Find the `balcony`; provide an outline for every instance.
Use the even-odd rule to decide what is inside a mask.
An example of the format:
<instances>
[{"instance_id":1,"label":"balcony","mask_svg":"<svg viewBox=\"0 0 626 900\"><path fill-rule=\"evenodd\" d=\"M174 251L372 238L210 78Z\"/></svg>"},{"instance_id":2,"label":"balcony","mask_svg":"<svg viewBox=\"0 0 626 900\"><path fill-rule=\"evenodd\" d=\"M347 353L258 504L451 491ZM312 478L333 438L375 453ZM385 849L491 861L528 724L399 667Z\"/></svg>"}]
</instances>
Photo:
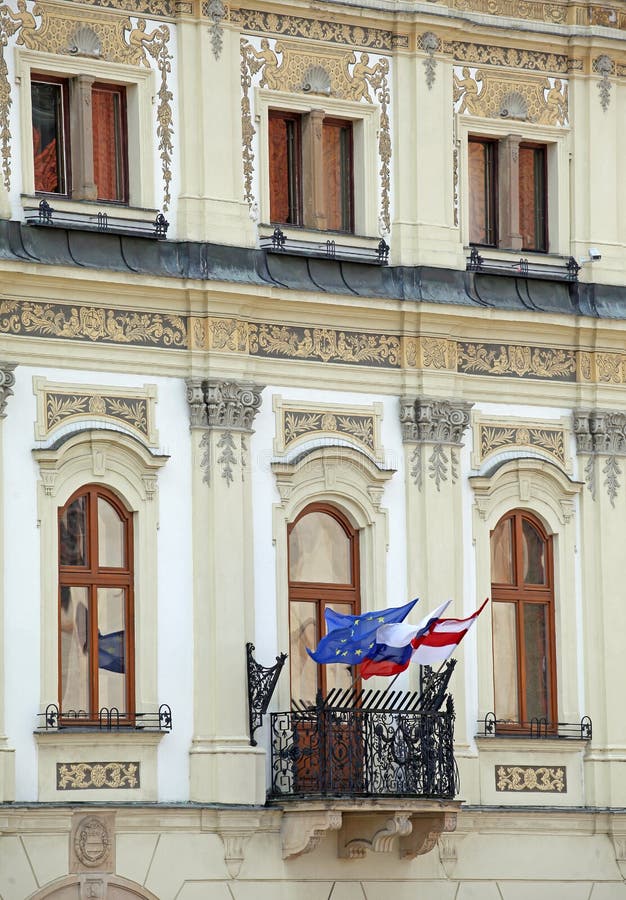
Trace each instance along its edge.
<instances>
[{"instance_id":1,"label":"balcony","mask_svg":"<svg viewBox=\"0 0 626 900\"><path fill-rule=\"evenodd\" d=\"M458 778L453 752L454 714L452 697L447 696L444 711L424 707L425 693L334 691L325 700L319 694L314 706L296 702L290 712L277 712L270 715L271 781L268 801L283 806L282 842L285 859L314 849L325 831L338 830L338 856L357 859L367 852L389 852L398 845L400 859L411 859L432 850L442 832L453 831L456 825Z\"/></svg>"}]
</instances>

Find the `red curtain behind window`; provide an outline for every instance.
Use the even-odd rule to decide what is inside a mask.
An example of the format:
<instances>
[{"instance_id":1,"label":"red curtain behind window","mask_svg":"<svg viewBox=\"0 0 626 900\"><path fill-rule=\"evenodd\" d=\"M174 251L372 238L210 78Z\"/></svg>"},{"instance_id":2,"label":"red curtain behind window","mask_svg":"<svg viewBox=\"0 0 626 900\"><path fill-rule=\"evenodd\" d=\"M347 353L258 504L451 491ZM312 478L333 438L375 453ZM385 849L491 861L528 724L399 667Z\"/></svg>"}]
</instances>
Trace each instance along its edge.
<instances>
[{"instance_id":1,"label":"red curtain behind window","mask_svg":"<svg viewBox=\"0 0 626 900\"><path fill-rule=\"evenodd\" d=\"M536 233L536 156L534 148L526 147L520 147L519 156L519 206L520 232L522 236L522 246L526 249L538 249L539 237Z\"/></svg>"},{"instance_id":2,"label":"red curtain behind window","mask_svg":"<svg viewBox=\"0 0 626 900\"><path fill-rule=\"evenodd\" d=\"M120 94L114 91L101 89L94 87L92 93L93 150L94 172L94 181L96 185L98 199L116 201L123 201L120 173L120 134L121 130L120 109Z\"/></svg>"},{"instance_id":3,"label":"red curtain behind window","mask_svg":"<svg viewBox=\"0 0 626 900\"><path fill-rule=\"evenodd\" d=\"M282 223L289 223L289 177L288 138L287 130L288 122L286 118L281 116L270 116L268 121L269 143L270 212L271 222Z\"/></svg>"}]
</instances>

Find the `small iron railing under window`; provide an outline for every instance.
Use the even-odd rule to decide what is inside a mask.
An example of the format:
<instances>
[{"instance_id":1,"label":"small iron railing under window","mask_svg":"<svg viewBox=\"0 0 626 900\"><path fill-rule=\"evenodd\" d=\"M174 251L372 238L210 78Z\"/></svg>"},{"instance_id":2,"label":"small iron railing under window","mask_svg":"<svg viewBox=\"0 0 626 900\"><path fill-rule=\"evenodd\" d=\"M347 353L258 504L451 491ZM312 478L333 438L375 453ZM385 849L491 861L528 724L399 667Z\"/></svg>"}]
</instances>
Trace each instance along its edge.
<instances>
[{"instance_id":1,"label":"small iron railing under window","mask_svg":"<svg viewBox=\"0 0 626 900\"><path fill-rule=\"evenodd\" d=\"M500 737L504 736L515 738L587 740L592 740L592 722L589 716L585 716L577 723L549 722L546 718L540 717L532 718L529 722L517 723L496 718L495 713L489 712L483 719L479 720L477 737Z\"/></svg>"},{"instance_id":2,"label":"small iron railing under window","mask_svg":"<svg viewBox=\"0 0 626 900\"><path fill-rule=\"evenodd\" d=\"M163 213L158 213L154 220L147 220L115 216L110 210L91 213L77 211L69 212L61 212L54 209L47 200L42 199L39 204L37 210L26 210L25 220L29 225L106 233L135 237L143 237L161 240L166 239L169 223Z\"/></svg>"},{"instance_id":3,"label":"small iron railing under window","mask_svg":"<svg viewBox=\"0 0 626 900\"><path fill-rule=\"evenodd\" d=\"M58 731L83 727L109 731L123 731L127 730L168 732L172 730L172 713L169 704L161 704L156 712L144 712L128 715L115 708L102 707L96 717L92 717L84 710L77 710L61 711L56 703L47 704L45 711L38 714L38 719L42 720L38 729L48 731Z\"/></svg>"}]
</instances>

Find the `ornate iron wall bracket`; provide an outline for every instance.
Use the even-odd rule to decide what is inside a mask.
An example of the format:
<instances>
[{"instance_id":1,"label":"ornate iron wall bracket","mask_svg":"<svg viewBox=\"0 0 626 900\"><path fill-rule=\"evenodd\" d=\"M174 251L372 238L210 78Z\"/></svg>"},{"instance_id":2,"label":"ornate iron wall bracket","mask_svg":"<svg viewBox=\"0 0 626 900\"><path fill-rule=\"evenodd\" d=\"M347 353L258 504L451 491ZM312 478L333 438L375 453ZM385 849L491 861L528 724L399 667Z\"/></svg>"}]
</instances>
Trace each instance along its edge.
<instances>
[{"instance_id":1,"label":"ornate iron wall bracket","mask_svg":"<svg viewBox=\"0 0 626 900\"><path fill-rule=\"evenodd\" d=\"M249 642L246 644L247 662L248 693L250 746L256 746L257 742L254 738L254 733L263 724L263 717L267 710L281 672L287 657L285 652L276 657L276 663L270 667L264 667L257 662L253 655L255 648L253 643Z\"/></svg>"}]
</instances>

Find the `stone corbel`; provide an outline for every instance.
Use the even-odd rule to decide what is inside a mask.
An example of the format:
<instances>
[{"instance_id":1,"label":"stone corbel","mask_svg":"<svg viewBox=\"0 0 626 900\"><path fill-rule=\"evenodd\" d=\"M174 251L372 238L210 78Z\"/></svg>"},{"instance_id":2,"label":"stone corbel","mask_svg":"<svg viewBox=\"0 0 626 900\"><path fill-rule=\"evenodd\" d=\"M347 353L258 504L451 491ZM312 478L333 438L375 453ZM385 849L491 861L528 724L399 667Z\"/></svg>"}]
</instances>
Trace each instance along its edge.
<instances>
[{"instance_id":1,"label":"stone corbel","mask_svg":"<svg viewBox=\"0 0 626 900\"><path fill-rule=\"evenodd\" d=\"M452 832L456 829L457 814L448 812L429 815L415 816L411 819L412 829L409 835L400 840L400 858L405 859L413 859L420 855L424 855L433 850L442 834Z\"/></svg>"},{"instance_id":2,"label":"stone corbel","mask_svg":"<svg viewBox=\"0 0 626 900\"><path fill-rule=\"evenodd\" d=\"M338 851L340 858L362 858L368 852L391 852L398 845L400 859L411 859L429 852L434 848L440 835L444 832L452 832L456 826L456 812L440 812L415 815L410 811L399 810L391 816L385 813L367 814L344 814L343 824L338 837L339 846Z\"/></svg>"},{"instance_id":3,"label":"stone corbel","mask_svg":"<svg viewBox=\"0 0 626 900\"><path fill-rule=\"evenodd\" d=\"M218 811L217 828L224 845L224 859L231 878L238 878L245 855L246 846L254 833L258 830L260 822L260 815L246 814L241 811Z\"/></svg>"},{"instance_id":4,"label":"stone corbel","mask_svg":"<svg viewBox=\"0 0 626 900\"><path fill-rule=\"evenodd\" d=\"M318 810L316 811L285 811L282 818L281 827L282 855L284 859L296 857L302 854L310 852L315 849L326 831L340 829L342 822L342 812L333 810Z\"/></svg>"}]
</instances>

